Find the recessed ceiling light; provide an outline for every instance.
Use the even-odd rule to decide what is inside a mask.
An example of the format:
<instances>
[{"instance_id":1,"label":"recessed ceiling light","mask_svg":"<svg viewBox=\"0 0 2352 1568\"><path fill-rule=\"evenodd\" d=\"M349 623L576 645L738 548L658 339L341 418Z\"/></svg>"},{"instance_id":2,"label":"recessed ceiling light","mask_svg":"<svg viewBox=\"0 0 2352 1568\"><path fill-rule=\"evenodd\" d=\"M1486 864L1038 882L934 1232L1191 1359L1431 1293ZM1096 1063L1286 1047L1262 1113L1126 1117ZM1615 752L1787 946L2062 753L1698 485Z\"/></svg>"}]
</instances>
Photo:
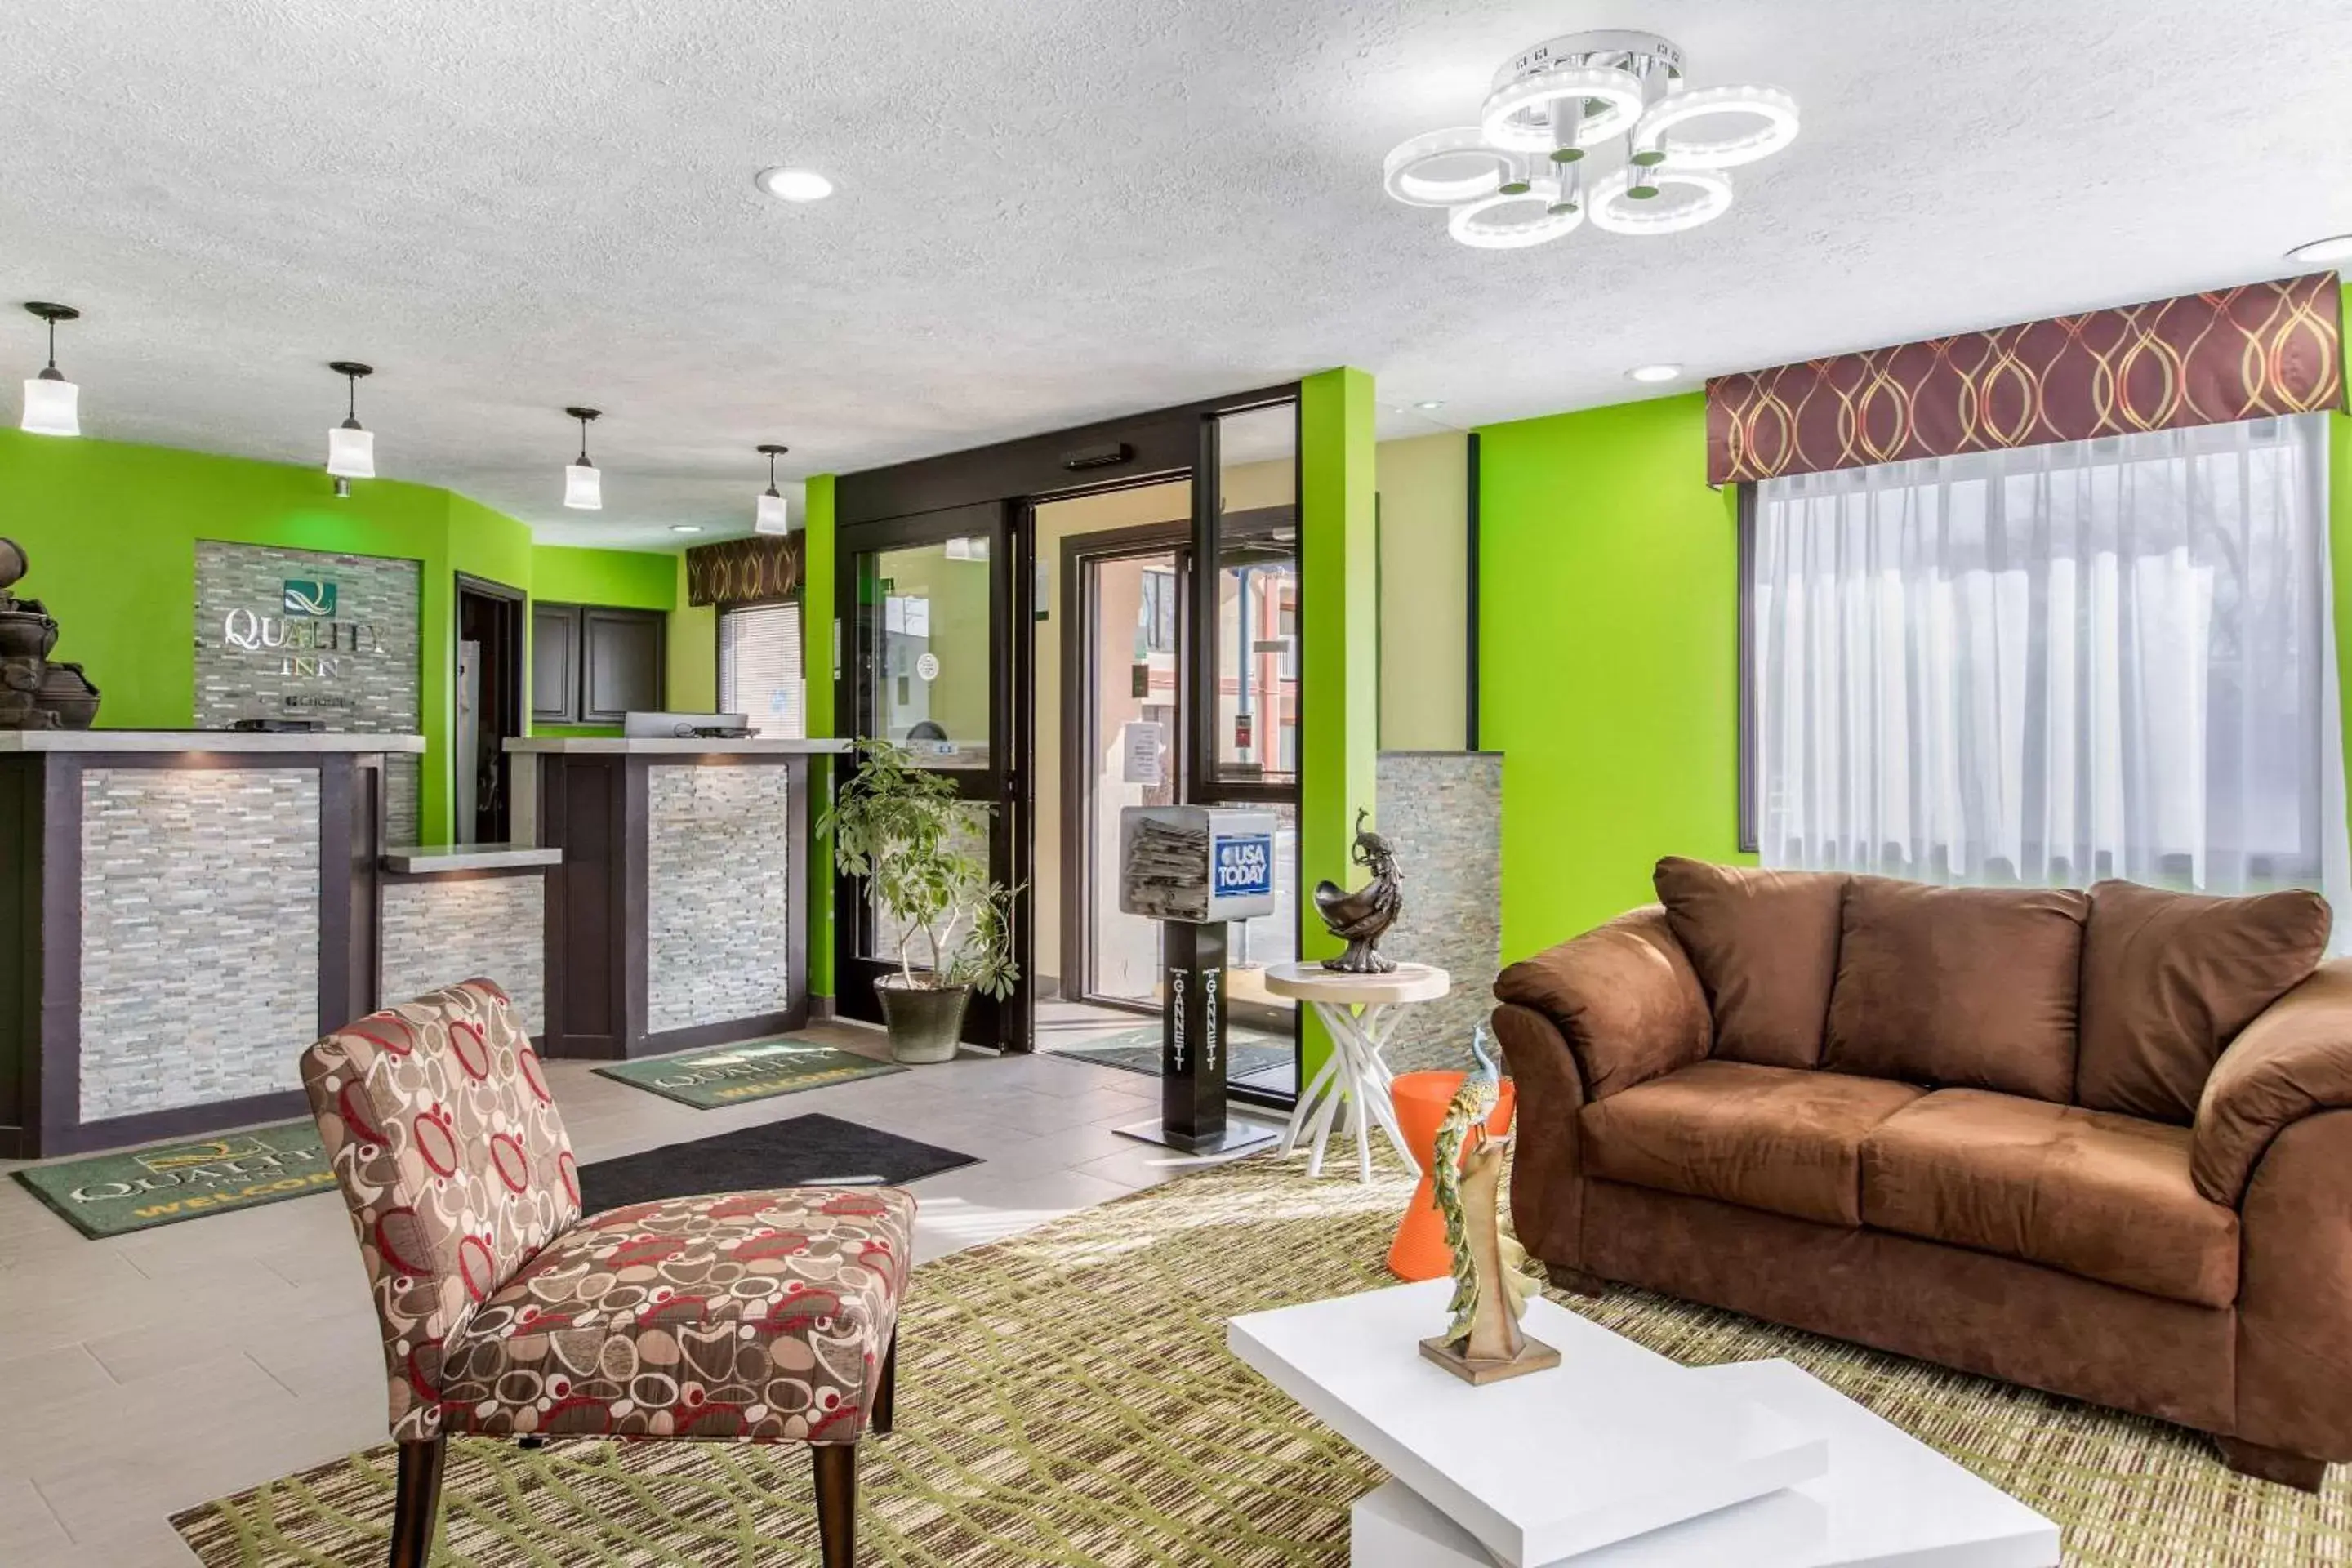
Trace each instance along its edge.
<instances>
[{"instance_id":1,"label":"recessed ceiling light","mask_svg":"<svg viewBox=\"0 0 2352 1568\"><path fill-rule=\"evenodd\" d=\"M2317 263L2331 263L2352 258L2352 234L2344 234L2316 240L2295 247L2286 253L2288 258L2298 262Z\"/></svg>"},{"instance_id":2,"label":"recessed ceiling light","mask_svg":"<svg viewBox=\"0 0 2352 1568\"><path fill-rule=\"evenodd\" d=\"M1424 400L1415 404L1414 408L1423 411L1432 411L1441 408L1444 405L1443 400Z\"/></svg>"},{"instance_id":3,"label":"recessed ceiling light","mask_svg":"<svg viewBox=\"0 0 2352 1568\"><path fill-rule=\"evenodd\" d=\"M684 524L671 525L671 531L682 534L697 534L704 531L700 525Z\"/></svg>"},{"instance_id":4,"label":"recessed ceiling light","mask_svg":"<svg viewBox=\"0 0 2352 1568\"><path fill-rule=\"evenodd\" d=\"M1674 381L1683 374L1683 367L1676 363L1658 363L1636 367L1625 373L1628 379L1638 383L1654 384Z\"/></svg>"},{"instance_id":5,"label":"recessed ceiling light","mask_svg":"<svg viewBox=\"0 0 2352 1568\"><path fill-rule=\"evenodd\" d=\"M831 179L811 169L779 166L761 171L755 182L762 191L780 199L796 203L809 203L822 200L833 194L835 188Z\"/></svg>"}]
</instances>

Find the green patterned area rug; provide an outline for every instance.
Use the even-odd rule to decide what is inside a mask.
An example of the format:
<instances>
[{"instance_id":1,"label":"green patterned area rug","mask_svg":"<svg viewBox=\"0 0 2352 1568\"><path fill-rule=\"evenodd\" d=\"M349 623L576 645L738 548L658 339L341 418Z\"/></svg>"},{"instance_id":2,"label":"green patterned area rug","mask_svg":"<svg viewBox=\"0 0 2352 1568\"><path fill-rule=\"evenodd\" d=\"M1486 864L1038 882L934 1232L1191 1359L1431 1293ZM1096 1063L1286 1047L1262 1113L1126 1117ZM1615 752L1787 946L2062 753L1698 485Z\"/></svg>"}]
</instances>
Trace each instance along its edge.
<instances>
[{"instance_id":1,"label":"green patterned area rug","mask_svg":"<svg viewBox=\"0 0 2352 1568\"><path fill-rule=\"evenodd\" d=\"M713 1109L860 1079L905 1071L904 1068L819 1041L781 1037L608 1064L593 1069L599 1074L699 1109Z\"/></svg>"},{"instance_id":2,"label":"green patterned area rug","mask_svg":"<svg viewBox=\"0 0 2352 1568\"><path fill-rule=\"evenodd\" d=\"M1391 1167L1375 1184L1304 1180L1299 1164L1260 1156L1168 1184L918 1268L903 1321L898 1432L861 1446L861 1563L916 1568L1102 1564L1121 1568L1342 1568L1351 1501L1381 1479L1373 1466L1229 1356L1223 1341L1229 1315L1390 1283L1379 1264L1409 1186ZM1784 1355L2063 1524L2068 1564L2147 1568L2293 1567L2352 1561L2352 1479L2341 1466L2320 1498L2231 1475L2195 1434L1644 1294L1625 1289L1574 1309L1689 1364ZM452 1447L436 1568L751 1567L816 1561L807 1451L693 1443L562 1443L536 1452L462 1438ZM174 1523L208 1568L301 1568L382 1561L394 1493L390 1450L379 1448L188 1511Z\"/></svg>"}]
</instances>

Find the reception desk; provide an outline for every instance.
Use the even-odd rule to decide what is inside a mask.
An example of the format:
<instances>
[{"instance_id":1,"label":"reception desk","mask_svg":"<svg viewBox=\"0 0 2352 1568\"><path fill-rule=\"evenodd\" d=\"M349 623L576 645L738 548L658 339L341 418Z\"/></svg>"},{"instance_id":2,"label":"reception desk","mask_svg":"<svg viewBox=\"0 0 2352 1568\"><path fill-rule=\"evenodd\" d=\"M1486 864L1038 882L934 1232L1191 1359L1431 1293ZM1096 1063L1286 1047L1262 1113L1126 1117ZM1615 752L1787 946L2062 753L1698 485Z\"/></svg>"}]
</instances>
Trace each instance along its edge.
<instances>
[{"instance_id":1,"label":"reception desk","mask_svg":"<svg viewBox=\"0 0 2352 1568\"><path fill-rule=\"evenodd\" d=\"M0 1156L34 1158L236 1126L301 1113L298 1056L315 1037L373 1008L377 983L379 876L386 755L421 752L420 736L93 731L0 732Z\"/></svg>"},{"instance_id":2,"label":"reception desk","mask_svg":"<svg viewBox=\"0 0 2352 1568\"><path fill-rule=\"evenodd\" d=\"M799 1026L807 1020L807 882L811 859L810 758L846 750L842 741L733 741L550 738L508 741L514 761L515 840L562 851L561 865L548 868L545 1050L552 1057L633 1058L758 1037Z\"/></svg>"},{"instance_id":3,"label":"reception desk","mask_svg":"<svg viewBox=\"0 0 2352 1568\"><path fill-rule=\"evenodd\" d=\"M377 994L383 1004L400 1002L478 975L491 978L506 991L530 1035L540 1037L545 1026L545 933L548 877L562 859L559 849L493 843L388 847L381 858Z\"/></svg>"}]
</instances>

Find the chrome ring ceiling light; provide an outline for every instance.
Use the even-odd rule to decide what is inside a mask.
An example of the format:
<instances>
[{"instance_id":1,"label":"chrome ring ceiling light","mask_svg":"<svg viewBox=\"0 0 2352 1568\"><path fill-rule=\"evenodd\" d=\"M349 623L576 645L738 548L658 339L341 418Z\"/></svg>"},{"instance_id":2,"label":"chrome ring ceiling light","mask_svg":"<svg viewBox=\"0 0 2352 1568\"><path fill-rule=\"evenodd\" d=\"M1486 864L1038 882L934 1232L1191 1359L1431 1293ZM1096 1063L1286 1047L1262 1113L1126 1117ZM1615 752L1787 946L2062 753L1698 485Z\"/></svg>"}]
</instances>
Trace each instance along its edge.
<instances>
[{"instance_id":1,"label":"chrome ring ceiling light","mask_svg":"<svg viewBox=\"0 0 2352 1568\"><path fill-rule=\"evenodd\" d=\"M1558 238L1586 224L1616 234L1654 236L1694 228L1727 211L1735 193L1728 169L1761 159L1790 144L1801 126L1796 100L1780 89L1759 86L1688 88L1682 49L1665 38L1642 32L1607 30L1565 34L1526 49L1498 69L1476 124L1426 132L1396 147L1384 163L1384 186L1391 196L1405 205L1447 209L1449 233L1465 246L1515 249Z\"/></svg>"}]
</instances>

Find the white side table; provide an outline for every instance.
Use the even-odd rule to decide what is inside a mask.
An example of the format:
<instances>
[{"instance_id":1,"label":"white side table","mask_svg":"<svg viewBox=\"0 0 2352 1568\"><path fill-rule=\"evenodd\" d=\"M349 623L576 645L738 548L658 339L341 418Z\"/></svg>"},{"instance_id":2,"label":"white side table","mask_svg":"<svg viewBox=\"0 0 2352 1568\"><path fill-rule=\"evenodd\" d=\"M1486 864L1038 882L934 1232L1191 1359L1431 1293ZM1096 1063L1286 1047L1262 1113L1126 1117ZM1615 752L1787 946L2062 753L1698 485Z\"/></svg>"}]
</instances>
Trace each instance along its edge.
<instances>
[{"instance_id":1,"label":"white side table","mask_svg":"<svg viewBox=\"0 0 2352 1568\"><path fill-rule=\"evenodd\" d=\"M1428 965L1402 963L1391 973L1365 975L1326 970L1318 964L1292 963L1271 966L1264 974L1266 990L1312 1005L1334 1042L1332 1053L1299 1098L1276 1152L1287 1154L1307 1135L1312 1141L1307 1175L1319 1178L1333 1123L1345 1106L1357 1148L1360 1181L1371 1180L1370 1130L1375 1124L1385 1132L1408 1172L1419 1169L1396 1120L1389 1089L1393 1076L1380 1054L1408 1004L1441 998L1451 989L1448 972Z\"/></svg>"}]
</instances>

